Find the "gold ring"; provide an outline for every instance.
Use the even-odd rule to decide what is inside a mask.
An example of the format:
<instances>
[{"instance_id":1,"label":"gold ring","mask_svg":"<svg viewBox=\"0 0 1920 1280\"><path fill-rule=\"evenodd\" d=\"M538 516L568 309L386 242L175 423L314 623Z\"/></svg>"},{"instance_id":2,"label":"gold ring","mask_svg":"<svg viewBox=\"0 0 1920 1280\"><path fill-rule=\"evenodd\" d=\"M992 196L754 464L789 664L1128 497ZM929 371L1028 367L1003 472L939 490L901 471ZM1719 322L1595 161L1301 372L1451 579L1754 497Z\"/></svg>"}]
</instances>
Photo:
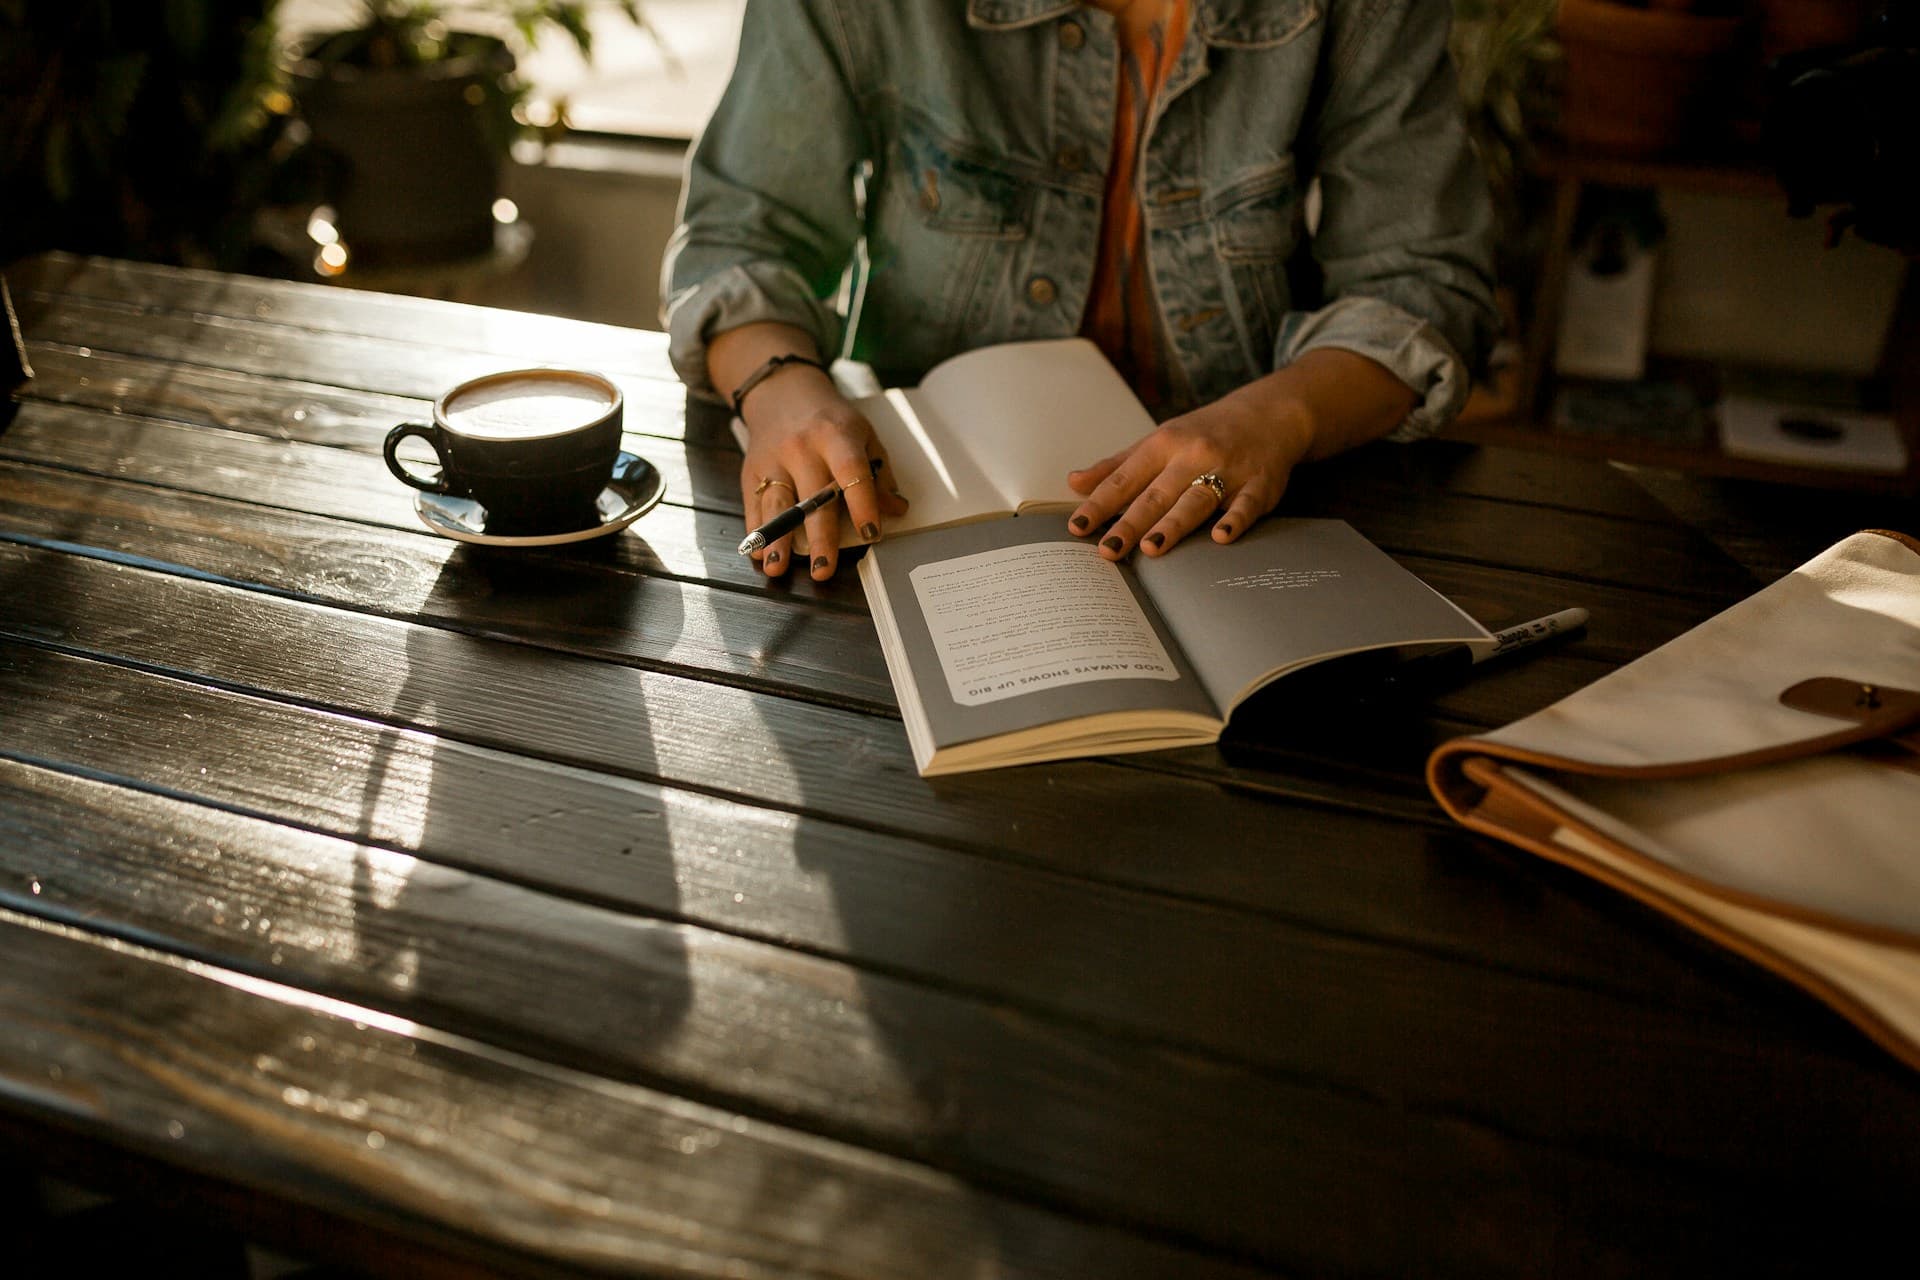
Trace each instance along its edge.
<instances>
[{"instance_id":1,"label":"gold ring","mask_svg":"<svg viewBox=\"0 0 1920 1280\"><path fill-rule=\"evenodd\" d=\"M1218 474L1213 472L1208 472L1198 476L1190 482L1190 488L1198 487L1209 489L1213 493L1215 500L1214 507L1218 506L1225 501L1226 489L1224 482Z\"/></svg>"},{"instance_id":2,"label":"gold ring","mask_svg":"<svg viewBox=\"0 0 1920 1280\"><path fill-rule=\"evenodd\" d=\"M763 477L760 483L753 492L753 496L757 497L770 487L777 486L786 488L797 496L797 491L789 482L771 477Z\"/></svg>"},{"instance_id":3,"label":"gold ring","mask_svg":"<svg viewBox=\"0 0 1920 1280\"><path fill-rule=\"evenodd\" d=\"M840 488L843 493L853 487L865 482L869 478L866 476L861 476L852 481L840 484Z\"/></svg>"}]
</instances>

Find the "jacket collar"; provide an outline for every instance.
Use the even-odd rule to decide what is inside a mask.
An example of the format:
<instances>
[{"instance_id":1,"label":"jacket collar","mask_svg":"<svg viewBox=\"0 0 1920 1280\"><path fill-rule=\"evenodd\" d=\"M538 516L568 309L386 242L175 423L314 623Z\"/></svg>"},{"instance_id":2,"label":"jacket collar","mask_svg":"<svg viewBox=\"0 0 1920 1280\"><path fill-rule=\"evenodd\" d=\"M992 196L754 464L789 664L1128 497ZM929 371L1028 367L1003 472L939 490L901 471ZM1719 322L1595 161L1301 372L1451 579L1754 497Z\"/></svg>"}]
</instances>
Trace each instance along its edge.
<instances>
[{"instance_id":1,"label":"jacket collar","mask_svg":"<svg viewBox=\"0 0 1920 1280\"><path fill-rule=\"evenodd\" d=\"M1259 47L1284 43L1321 13L1324 0L1193 0L1193 36L1212 46ZM968 0L968 25L985 30L1009 30L1029 26L1058 17L1081 7L1079 0Z\"/></svg>"}]
</instances>

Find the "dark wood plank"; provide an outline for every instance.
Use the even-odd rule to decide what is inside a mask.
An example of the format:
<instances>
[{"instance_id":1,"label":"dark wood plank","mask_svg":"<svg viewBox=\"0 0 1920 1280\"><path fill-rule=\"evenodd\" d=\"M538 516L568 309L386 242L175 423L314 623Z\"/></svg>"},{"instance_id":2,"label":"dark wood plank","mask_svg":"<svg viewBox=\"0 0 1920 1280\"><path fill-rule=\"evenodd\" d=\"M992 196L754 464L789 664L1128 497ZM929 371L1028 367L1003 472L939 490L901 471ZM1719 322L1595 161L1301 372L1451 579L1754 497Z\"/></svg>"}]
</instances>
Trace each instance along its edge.
<instances>
[{"instance_id":1,"label":"dark wood plank","mask_svg":"<svg viewBox=\"0 0 1920 1280\"><path fill-rule=\"evenodd\" d=\"M1297 471L1288 488L1287 507L1293 514L1343 517L1386 550L1551 575L1566 580L1627 587L1652 593L1695 597L1723 606L1762 585L1705 538L1677 523L1660 524L1455 494L1419 483L1423 461L1412 449L1382 443ZM1382 482L1398 473L1406 480L1402 485Z\"/></svg>"},{"instance_id":2,"label":"dark wood plank","mask_svg":"<svg viewBox=\"0 0 1920 1280\"><path fill-rule=\"evenodd\" d=\"M244 463L258 461L257 474L244 477L261 487L260 501L274 502L276 483L310 472L314 485L339 483L350 506L336 514L357 516L371 503L384 499L383 510L403 509L412 520L412 492L391 477L380 456L380 444L393 421L369 429L357 450L315 446L299 440L261 439L256 434L144 416L127 408L111 413L31 402L22 405L14 423L0 441L14 456L189 488L204 471L224 465L237 472ZM671 440L628 436L623 445L654 463L666 481L669 503L723 512L738 510L737 456L718 460L705 456L713 451ZM719 472L728 471L724 486L715 482Z\"/></svg>"},{"instance_id":3,"label":"dark wood plank","mask_svg":"<svg viewBox=\"0 0 1920 1280\"><path fill-rule=\"evenodd\" d=\"M1554 510L1602 515L1660 526L1672 525L1674 515L1658 500L1617 468L1547 450L1483 447L1450 440L1430 440L1409 452L1419 461L1408 481L1426 491L1497 499L1546 509L1540 518L1551 519Z\"/></svg>"},{"instance_id":4,"label":"dark wood plank","mask_svg":"<svg viewBox=\"0 0 1920 1280\"><path fill-rule=\"evenodd\" d=\"M87 548L158 567L175 566L211 576L374 612L431 618L464 631L512 637L570 652L706 671L737 682L771 684L852 705L891 709L893 695L871 628L863 616L791 607L791 594L769 589L750 599L645 577L631 556L568 549L531 555L476 553L430 537L394 537L354 523L0 461L0 532L28 543ZM1581 686L1615 663L1669 638L1680 612L1615 591L1592 629L1603 638L1475 672L1472 687L1433 689L1434 707L1463 725L1490 726L1524 715ZM1464 583L1461 603L1499 625L1533 615L1558 584L1525 579L1505 594L1491 572L1435 562L1415 566L1450 584ZM1286 722L1268 719L1261 727L1285 732Z\"/></svg>"},{"instance_id":5,"label":"dark wood plank","mask_svg":"<svg viewBox=\"0 0 1920 1280\"><path fill-rule=\"evenodd\" d=\"M1184 850L1179 858L1085 845L1033 850L1030 864L989 858L954 859L919 840L877 840L861 829L524 757L0 641L0 693L9 709L6 753L407 851L590 902L628 907L849 958L844 917L861 921L859 961L1059 1010L1149 1036L1200 1036L1214 1051L1259 1059L1244 1043L1255 1022L1213 1015L1222 1007L1248 1014L1271 998L1263 969L1230 968L1207 979L1205 999L1158 1012L1173 1019L1154 1028L1112 955L1116 950L1157 971L1214 973L1218 951L1150 920L1199 912L1207 940L1263 928L1248 915L1610 991L1645 1003L1721 1011L1754 997L1687 949L1674 955L1610 894L1594 905L1540 883L1541 864L1482 857L1459 831L1293 804L1273 815L1271 844L1244 855L1233 842ZM181 725L212 741L274 740L284 747L251 755L247 767L210 770L175 746ZM1001 930L955 938L918 925L962 900L1001 924ZM528 856L527 836L564 832L571 853L558 862ZM425 792L431 831L402 799ZM934 975L924 957L937 940L945 969ZM1051 938L1041 958L1018 939ZM1226 948L1237 955L1261 951L1252 940Z\"/></svg>"},{"instance_id":6,"label":"dark wood plank","mask_svg":"<svg viewBox=\"0 0 1920 1280\"><path fill-rule=\"evenodd\" d=\"M1821 1114L1793 1113L1790 1138L1752 1110L1746 1042L1692 1031L1687 1047L1702 1076L1679 1090L1654 1078L1672 1070L1629 1010L1607 1010L1607 1052L1557 1042L1578 1030L1560 1017L1530 1022L1558 1033L1529 1046L1528 1069L1553 1085L1542 1096L1573 1116L1600 1116L1610 1136L1637 1129L1671 1159L1676 1117L1715 1111L1724 1168L1661 1174L1519 1141L1458 1116L1427 1118L1395 1098L1351 1098L1064 1027L709 932L566 903L383 852L30 767L0 766L11 871L85 830L90 853L38 878L37 891L0 890L4 906L200 954L231 968L551 1061L933 1163L1008 1194L1115 1223L1135 1223L1281 1266L1314 1265L1331 1241L1327 1222L1396 1222L1403 1234L1391 1242L1342 1241L1365 1270L1392 1265L1405 1238L1426 1238L1445 1256L1470 1254L1497 1223L1501 1246L1535 1256L1565 1228L1594 1231L1593 1205L1634 1216L1688 1212L1711 1233L1751 1196L1765 1198L1821 1169L1825 1201L1893 1213L1920 1180L1920 1109L1901 1070L1784 1082ZM1560 1222L1553 1181L1583 1182L1595 1195ZM1489 1091L1519 1084L1484 1055L1477 1065ZM1495 996L1476 1012L1483 1018L1534 1015ZM1310 1035L1312 1019L1287 1010L1275 1028ZM1612 1085L1606 1097L1567 1101L1594 1077ZM1449 1053L1406 1030L1433 1069ZM1483 1258L1489 1274L1514 1271L1513 1258ZM1302 1169L1302 1150L1340 1160ZM1777 1060L1754 1083L1781 1084ZM1382 1197L1381 1176L1404 1179Z\"/></svg>"},{"instance_id":7,"label":"dark wood plank","mask_svg":"<svg viewBox=\"0 0 1920 1280\"><path fill-rule=\"evenodd\" d=\"M916 775L898 722L458 633L25 546L0 544L0 586L16 589L5 632L274 696L428 728L476 743L701 789L989 852L1010 853L1079 844L1096 835L1103 846L1163 850L1188 843L1180 813L1212 810L1241 841L1257 842L1271 817L1257 799L1243 813L1239 793L1092 762L1065 762L991 774L923 780ZM1411 798L1422 785L1411 760L1402 800L1336 776L1269 779L1275 795L1381 811L1445 826L1431 801ZM1083 825L1085 812L1101 812L1103 827L1092 833Z\"/></svg>"},{"instance_id":8,"label":"dark wood plank","mask_svg":"<svg viewBox=\"0 0 1920 1280\"><path fill-rule=\"evenodd\" d=\"M433 345L433 327L424 323L415 342L370 341L350 333L306 330L205 315L166 311L143 312L66 298L48 299L29 294L21 309L22 331L31 344L58 344L80 351L135 355L174 364L314 383L431 400L455 384L502 368L503 356ZM629 375L610 375L625 390L632 383Z\"/></svg>"},{"instance_id":9,"label":"dark wood plank","mask_svg":"<svg viewBox=\"0 0 1920 1280\"><path fill-rule=\"evenodd\" d=\"M431 536L414 513L409 492L392 480L378 458L350 451L291 442L272 442L246 435L29 404L0 439L0 456L235 500ZM621 567L820 601L863 613L858 585L848 575L821 585L802 579L771 586L750 561L736 552L745 527L739 516L690 510L668 476L668 500L620 535L546 555L602 557ZM652 455L670 467L674 455L664 449ZM174 453L152 447L163 439Z\"/></svg>"},{"instance_id":10,"label":"dark wood plank","mask_svg":"<svg viewBox=\"0 0 1920 1280\"><path fill-rule=\"evenodd\" d=\"M28 398L46 403L212 426L276 438L377 452L387 431L399 422L425 420L433 404L429 396L386 393L283 377L268 379L259 375L99 350L35 343L32 347L37 376ZM624 392L631 447L646 451L645 437L683 439L685 394L680 385L648 380L630 381Z\"/></svg>"},{"instance_id":11,"label":"dark wood plank","mask_svg":"<svg viewBox=\"0 0 1920 1280\"><path fill-rule=\"evenodd\" d=\"M1564 653L1617 665L1633 660L1713 616L1731 602L1680 597L1592 582L1572 583L1558 576L1402 553L1395 558L1487 627L1495 630L1575 606L1588 609L1591 616L1585 632L1547 650L1534 650L1519 661L1529 663L1548 652Z\"/></svg>"},{"instance_id":12,"label":"dark wood plank","mask_svg":"<svg viewBox=\"0 0 1920 1280\"><path fill-rule=\"evenodd\" d=\"M825 701L892 711L894 696L869 623L861 614L808 606L783 593L741 594L635 571L629 559L573 549L503 555L429 536L401 536L353 523L0 462L0 535L37 545L85 548L86 553L198 574L393 616L428 618L455 629L667 669L698 670L704 678L812 694Z\"/></svg>"},{"instance_id":13,"label":"dark wood plank","mask_svg":"<svg viewBox=\"0 0 1920 1280\"><path fill-rule=\"evenodd\" d=\"M533 364L580 364L672 382L665 360L665 333L441 301L344 290L336 287L52 253L9 267L9 279L18 295L31 298L27 309L92 302L151 315L203 316L409 346L436 345L460 351Z\"/></svg>"},{"instance_id":14,"label":"dark wood plank","mask_svg":"<svg viewBox=\"0 0 1920 1280\"><path fill-rule=\"evenodd\" d=\"M1863 529L1886 528L1920 536L1920 503L1912 497L1890 497L1742 481L1704 478L1642 468L1634 473L1635 481L1690 527L1698 529L1726 554L1766 580L1782 576L1841 539Z\"/></svg>"},{"instance_id":15,"label":"dark wood plank","mask_svg":"<svg viewBox=\"0 0 1920 1280\"><path fill-rule=\"evenodd\" d=\"M1281 998L1272 969L1311 972L1319 962L1281 963L1321 945L1238 901L1208 903L990 859L957 858L913 839L878 839L858 829L539 761L0 641L0 696L10 708L6 755L379 845L590 903L675 918L973 992L1007 1003L1270 1067L1300 1069L1296 1046L1269 1042L1261 1018ZM1364 981L1365 963L1347 972L1356 938L1612 992L1635 1002L1741 1020L1753 994L1642 945L1605 912L1494 882L1468 900L1472 866L1454 874L1455 892L1444 894L1437 857L1413 855L1383 829L1366 851L1374 861L1420 862L1421 883L1375 877L1397 899L1369 918L1328 912L1302 921L1313 934L1334 934L1344 978ZM249 740L280 743L248 767L207 767L219 744ZM1167 1004L1141 1000L1137 973L1179 974L1192 991ZM960 900L996 926L957 938L938 927ZM1287 876L1297 897L1310 874L1331 881L1337 847ZM1298 808L1284 822L1339 842L1343 827ZM1437 917L1436 925L1378 928L1378 919ZM568 856L552 860L529 850L564 841ZM1272 956L1273 965L1245 965L1252 955Z\"/></svg>"},{"instance_id":16,"label":"dark wood plank","mask_svg":"<svg viewBox=\"0 0 1920 1280\"><path fill-rule=\"evenodd\" d=\"M0 910L0 1106L47 1143L78 1132L150 1160L221 1180L486 1265L536 1274L617 1272L718 1278L751 1274L784 1277L972 1277L983 1255L1014 1276L1249 1277L1247 1268L1015 1204L920 1166L636 1086L567 1070L277 983ZM331 1242L344 1260L379 1274L418 1274L344 1234Z\"/></svg>"}]
</instances>

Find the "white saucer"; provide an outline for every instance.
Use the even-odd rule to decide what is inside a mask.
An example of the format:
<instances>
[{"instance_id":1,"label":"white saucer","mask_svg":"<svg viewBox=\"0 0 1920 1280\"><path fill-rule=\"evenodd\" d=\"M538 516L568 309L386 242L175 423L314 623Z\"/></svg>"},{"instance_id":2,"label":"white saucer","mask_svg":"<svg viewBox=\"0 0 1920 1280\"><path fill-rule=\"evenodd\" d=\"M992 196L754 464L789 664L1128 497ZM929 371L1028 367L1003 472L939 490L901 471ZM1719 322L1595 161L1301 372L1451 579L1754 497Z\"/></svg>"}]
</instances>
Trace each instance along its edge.
<instances>
[{"instance_id":1,"label":"white saucer","mask_svg":"<svg viewBox=\"0 0 1920 1280\"><path fill-rule=\"evenodd\" d=\"M665 495L665 484L657 468L639 456L624 451L619 454L607 485L594 501L600 521L577 528L542 534L510 535L487 533L487 509L471 498L425 492L416 493L413 505L417 515L434 532L460 541L491 546L528 547L554 545L592 539L621 530L655 507Z\"/></svg>"}]
</instances>

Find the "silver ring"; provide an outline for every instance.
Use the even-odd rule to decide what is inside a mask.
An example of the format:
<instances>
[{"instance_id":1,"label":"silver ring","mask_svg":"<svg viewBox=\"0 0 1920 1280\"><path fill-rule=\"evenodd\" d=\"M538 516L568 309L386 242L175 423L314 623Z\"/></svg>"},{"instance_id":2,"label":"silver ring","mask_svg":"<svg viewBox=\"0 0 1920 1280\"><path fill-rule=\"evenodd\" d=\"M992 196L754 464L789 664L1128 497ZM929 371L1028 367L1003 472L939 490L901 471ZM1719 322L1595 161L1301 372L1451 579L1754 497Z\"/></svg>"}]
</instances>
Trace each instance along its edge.
<instances>
[{"instance_id":1,"label":"silver ring","mask_svg":"<svg viewBox=\"0 0 1920 1280\"><path fill-rule=\"evenodd\" d=\"M1198 476L1190 482L1190 488L1199 487L1211 490L1215 499L1213 506L1217 507L1226 500L1226 487L1223 480L1217 473L1207 472Z\"/></svg>"}]
</instances>

